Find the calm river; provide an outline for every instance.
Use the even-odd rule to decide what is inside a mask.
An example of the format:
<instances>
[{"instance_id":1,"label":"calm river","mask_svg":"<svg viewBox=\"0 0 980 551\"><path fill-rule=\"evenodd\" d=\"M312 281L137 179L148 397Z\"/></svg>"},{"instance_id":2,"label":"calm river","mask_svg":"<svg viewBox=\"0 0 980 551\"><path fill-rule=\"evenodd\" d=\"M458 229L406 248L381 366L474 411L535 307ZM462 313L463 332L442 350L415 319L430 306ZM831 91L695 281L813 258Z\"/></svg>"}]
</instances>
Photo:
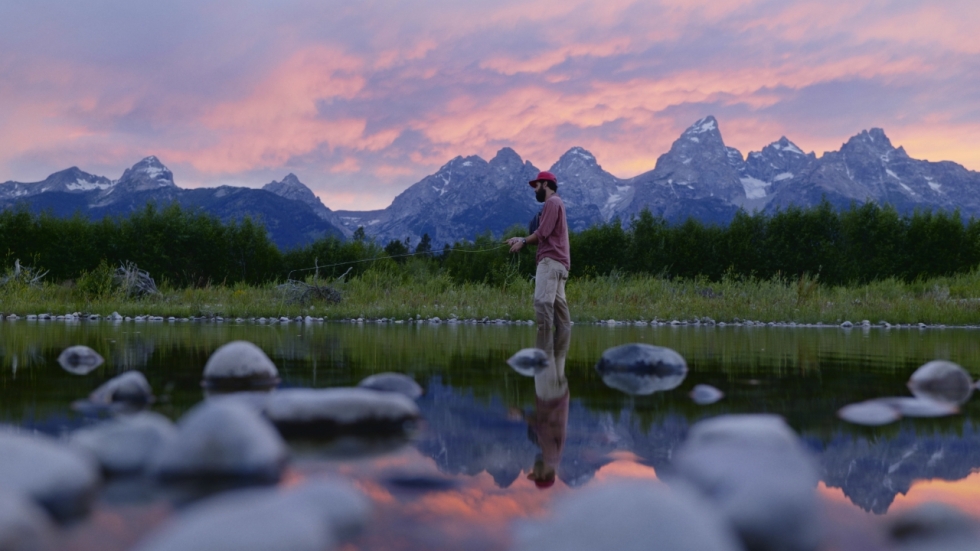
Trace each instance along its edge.
<instances>
[{"instance_id":1,"label":"calm river","mask_svg":"<svg viewBox=\"0 0 980 551\"><path fill-rule=\"evenodd\" d=\"M370 374L393 370L411 375L427 390L419 402L425 422L409 441L291 442L293 460L282 485L329 473L351 478L375 503L375 522L349 548L368 549L507 549L515 521L543 516L557 499L623 477L654 479L670 469L670 458L693 422L724 413L772 412L784 416L818 458L821 480L818 487L840 548L858 547L862 532L886 516L928 501L946 501L980 520L980 410L974 398L955 416L939 419L908 419L876 429L850 425L834 416L840 406L874 397L910 395L904 384L916 367L934 358L958 362L976 378L980 373L980 333L973 329L801 329L758 327L609 327L575 325L572 331L565 368L570 396L564 447L557 457L557 481L543 489L527 478L544 453L532 429L536 400L535 381L512 370L504 361L517 350L536 345L533 326L327 324L140 323L3 321L0 330L0 421L59 436L98 420L73 411L70 404L120 372L136 369L145 373L158 398L152 409L175 420L203 398L200 382L205 361L217 347L231 340L254 341L277 364L285 387L351 386ZM107 481L91 516L64 529L63 549L125 550L201 492L174 492L140 479ZM646 396L630 396L605 386L593 367L604 349L633 341L670 347L686 358L691 372L677 389ZM63 371L55 360L65 346L87 344L107 359L103 366L83 377ZM724 399L707 407L693 404L687 392L701 382L725 391Z\"/></svg>"}]
</instances>

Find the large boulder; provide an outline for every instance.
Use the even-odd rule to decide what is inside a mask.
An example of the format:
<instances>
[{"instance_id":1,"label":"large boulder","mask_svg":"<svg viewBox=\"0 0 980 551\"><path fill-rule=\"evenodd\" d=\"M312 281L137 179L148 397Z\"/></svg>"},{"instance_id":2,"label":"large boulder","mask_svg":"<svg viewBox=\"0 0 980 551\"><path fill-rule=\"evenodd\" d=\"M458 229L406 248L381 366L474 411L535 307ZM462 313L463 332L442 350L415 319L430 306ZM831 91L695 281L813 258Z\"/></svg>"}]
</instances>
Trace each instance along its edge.
<instances>
[{"instance_id":1,"label":"large boulder","mask_svg":"<svg viewBox=\"0 0 980 551\"><path fill-rule=\"evenodd\" d=\"M248 341L232 341L220 347L211 355L206 363L203 375L204 379L203 383L206 387L222 389L233 388L239 389L256 388L271 388L279 383L279 375L276 366L259 347Z\"/></svg>"},{"instance_id":2,"label":"large boulder","mask_svg":"<svg viewBox=\"0 0 980 551\"><path fill-rule=\"evenodd\" d=\"M686 440L672 458L676 475L700 491L730 522L748 548L775 551L812 551L820 543L819 513L815 489L819 477L814 460L793 431L779 416L754 414L750 415L724 415L699 422L692 426Z\"/></svg>"},{"instance_id":3,"label":"large boulder","mask_svg":"<svg viewBox=\"0 0 980 551\"><path fill-rule=\"evenodd\" d=\"M162 447L151 465L151 471L160 478L225 478L272 482L278 481L288 458L288 450L284 442L273 426L256 411L244 404L233 400L209 400L191 409L179 422L176 438Z\"/></svg>"},{"instance_id":4,"label":"large boulder","mask_svg":"<svg viewBox=\"0 0 980 551\"><path fill-rule=\"evenodd\" d=\"M136 547L136 551L324 551L361 530L368 520L371 503L359 492L346 483L323 481L313 481L285 491L275 490L246 490L226 493L191 507L159 529Z\"/></svg>"},{"instance_id":5,"label":"large boulder","mask_svg":"<svg viewBox=\"0 0 980 551\"><path fill-rule=\"evenodd\" d=\"M535 523L530 523L518 528L514 550L519 551L590 551L607 549L618 551L645 551L653 549L664 551L737 551L741 549L736 536L710 505L682 487L668 488L661 483L620 481L595 488L588 492L577 493L558 503L549 519Z\"/></svg>"},{"instance_id":6,"label":"large boulder","mask_svg":"<svg viewBox=\"0 0 980 551\"><path fill-rule=\"evenodd\" d=\"M105 472L117 474L143 472L162 449L173 442L177 435L177 429L171 421L160 414L149 412L142 412L137 414L121 416L94 426L80 429L71 434L70 443L87 451L97 458Z\"/></svg>"},{"instance_id":7,"label":"large boulder","mask_svg":"<svg viewBox=\"0 0 980 551\"><path fill-rule=\"evenodd\" d=\"M688 372L688 368L683 357L672 349L640 343L635 343L617 346L604 351L595 367L606 385L631 395L646 395L661 391L672 390L682 383Z\"/></svg>"},{"instance_id":8,"label":"large boulder","mask_svg":"<svg viewBox=\"0 0 980 551\"><path fill-rule=\"evenodd\" d=\"M362 388L333 388L329 389L290 389L274 391L268 398L265 405L265 414L285 436L319 437L330 436L340 433L381 434L401 433L411 429L420 415L420 410L414 401L399 393L384 392Z\"/></svg>"},{"instance_id":9,"label":"large boulder","mask_svg":"<svg viewBox=\"0 0 980 551\"><path fill-rule=\"evenodd\" d=\"M80 516L86 513L101 481L98 466L94 459L86 453L70 448L47 436L29 434L10 428L0 428L0 488L30 497L58 520L66 520Z\"/></svg>"},{"instance_id":10,"label":"large boulder","mask_svg":"<svg viewBox=\"0 0 980 551\"><path fill-rule=\"evenodd\" d=\"M974 386L971 377L961 366L952 362L943 360L934 360L922 365L913 373L908 382L908 386L912 393L917 397L956 404L962 404L970 399Z\"/></svg>"},{"instance_id":11,"label":"large boulder","mask_svg":"<svg viewBox=\"0 0 980 551\"><path fill-rule=\"evenodd\" d=\"M547 367L549 362L549 358L547 352L539 348L526 348L520 350L511 356L507 361L508 365L518 373L525 376L532 377L539 372Z\"/></svg>"}]
</instances>

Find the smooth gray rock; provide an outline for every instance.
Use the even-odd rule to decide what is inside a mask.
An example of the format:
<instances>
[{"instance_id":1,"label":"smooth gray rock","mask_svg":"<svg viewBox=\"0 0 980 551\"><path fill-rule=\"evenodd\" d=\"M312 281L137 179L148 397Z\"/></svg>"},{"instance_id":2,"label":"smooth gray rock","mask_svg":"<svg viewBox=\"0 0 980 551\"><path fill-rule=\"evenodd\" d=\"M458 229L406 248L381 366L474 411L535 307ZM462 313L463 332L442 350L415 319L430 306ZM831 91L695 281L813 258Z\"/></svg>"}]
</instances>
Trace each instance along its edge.
<instances>
[{"instance_id":1,"label":"smooth gray rock","mask_svg":"<svg viewBox=\"0 0 980 551\"><path fill-rule=\"evenodd\" d=\"M7 551L43 551L54 548L55 538L55 529L48 516L39 506L29 499L19 495L5 491L0 491L0 550Z\"/></svg>"},{"instance_id":2,"label":"smooth gray rock","mask_svg":"<svg viewBox=\"0 0 980 551\"><path fill-rule=\"evenodd\" d=\"M688 372L686 362L680 354L668 348L639 343L618 346L608 349L603 353L595 368L607 386L632 395L647 395L659 391L672 390L682 383Z\"/></svg>"},{"instance_id":3,"label":"smooth gray rock","mask_svg":"<svg viewBox=\"0 0 980 551\"><path fill-rule=\"evenodd\" d=\"M152 388L143 374L139 371L133 371L125 372L111 379L99 387L89 395L89 401L94 404L109 406L115 403L123 403L133 405L143 405L151 403L154 399Z\"/></svg>"},{"instance_id":4,"label":"smooth gray rock","mask_svg":"<svg viewBox=\"0 0 980 551\"><path fill-rule=\"evenodd\" d=\"M702 384L697 384L692 390L689 395L694 402L699 405L708 405L716 402L720 400L724 397L724 393L720 390L710 385Z\"/></svg>"},{"instance_id":5,"label":"smooth gray rock","mask_svg":"<svg viewBox=\"0 0 980 551\"><path fill-rule=\"evenodd\" d=\"M877 401L884 403L898 410L903 416L910 417L941 417L955 414L959 412L959 408L956 404L948 402L940 402L925 398L915 397L887 397L877 399Z\"/></svg>"},{"instance_id":6,"label":"smooth gray rock","mask_svg":"<svg viewBox=\"0 0 980 551\"><path fill-rule=\"evenodd\" d=\"M156 476L163 478L237 478L261 481L278 481L289 454L286 445L273 426L250 407L232 400L209 400L191 409L179 422L176 439L161 448L150 469Z\"/></svg>"},{"instance_id":7,"label":"smooth gray rock","mask_svg":"<svg viewBox=\"0 0 980 551\"><path fill-rule=\"evenodd\" d=\"M97 458L104 471L117 474L144 472L161 449L173 442L177 435L176 426L167 418L159 414L151 412L142 412L134 415L126 415L89 427L75 431L70 438L70 443L87 451Z\"/></svg>"},{"instance_id":8,"label":"smooth gray rock","mask_svg":"<svg viewBox=\"0 0 980 551\"><path fill-rule=\"evenodd\" d=\"M821 537L818 505L815 488L819 479L814 460L795 434L780 417L773 415L754 414L750 415L724 415L699 422L692 426L686 440L674 455L673 464L679 477L699 490L703 497L709 499L736 530L747 548L777 551L813 551L818 545Z\"/></svg>"},{"instance_id":9,"label":"smooth gray rock","mask_svg":"<svg viewBox=\"0 0 980 551\"><path fill-rule=\"evenodd\" d=\"M97 368L104 363L104 358L91 348L83 345L78 345L69 347L62 351L57 360L59 364L64 370L77 375L86 375Z\"/></svg>"},{"instance_id":10,"label":"smooth gray rock","mask_svg":"<svg viewBox=\"0 0 980 551\"><path fill-rule=\"evenodd\" d=\"M275 386L279 381L279 375L276 366L259 347L249 341L232 341L218 348L208 359L203 374L205 386L222 387L255 388L263 388Z\"/></svg>"},{"instance_id":11,"label":"smooth gray rock","mask_svg":"<svg viewBox=\"0 0 980 551\"><path fill-rule=\"evenodd\" d=\"M101 479L96 461L87 454L64 445L47 436L31 434L3 426L0 430L0 488L29 497L42 506L57 520L66 520L85 514L100 483Z\"/></svg>"},{"instance_id":12,"label":"smooth gray rock","mask_svg":"<svg viewBox=\"0 0 980 551\"><path fill-rule=\"evenodd\" d=\"M518 373L524 376L532 377L548 365L548 355L546 351L538 348L525 348L512 355L507 361L508 365Z\"/></svg>"},{"instance_id":13,"label":"smooth gray rock","mask_svg":"<svg viewBox=\"0 0 980 551\"><path fill-rule=\"evenodd\" d=\"M949 361L941 360L935 360L922 365L913 373L908 382L908 387L916 397L957 404L962 404L969 400L973 390L973 381L969 374L959 365Z\"/></svg>"},{"instance_id":14,"label":"smooth gray rock","mask_svg":"<svg viewBox=\"0 0 980 551\"><path fill-rule=\"evenodd\" d=\"M402 432L413 425L413 421L420 417L420 410L414 401L398 393L384 392L363 388L334 388L330 389L288 389L275 391L267 398L265 414L282 433L288 436L326 436L339 432L387 433Z\"/></svg>"},{"instance_id":15,"label":"smooth gray rock","mask_svg":"<svg viewBox=\"0 0 980 551\"><path fill-rule=\"evenodd\" d=\"M370 503L361 493L348 484L334 481L313 481L288 490L247 490L226 493L191 507L163 526L136 547L136 551L323 551L334 548L337 543L357 533L366 525L370 512Z\"/></svg>"},{"instance_id":16,"label":"smooth gray rock","mask_svg":"<svg viewBox=\"0 0 980 551\"><path fill-rule=\"evenodd\" d=\"M399 373L388 372L371 375L358 383L358 387L381 391L399 393L413 400L415 400L422 396L423 390L421 386L410 376Z\"/></svg>"},{"instance_id":17,"label":"smooth gray rock","mask_svg":"<svg viewBox=\"0 0 980 551\"><path fill-rule=\"evenodd\" d=\"M880 400L869 400L867 401L850 404L839 409L837 413L838 417L848 422L868 426L878 426L888 424L899 420L902 416L898 408Z\"/></svg>"},{"instance_id":18,"label":"smooth gray rock","mask_svg":"<svg viewBox=\"0 0 980 551\"><path fill-rule=\"evenodd\" d=\"M889 542L896 551L975 551L980 548L980 528L977 521L955 508L941 503L926 503L915 508L899 513L887 521L886 530Z\"/></svg>"},{"instance_id":19,"label":"smooth gray rock","mask_svg":"<svg viewBox=\"0 0 980 551\"><path fill-rule=\"evenodd\" d=\"M519 526L516 532L514 551L592 551L596 550L643 551L654 549L661 551L739 551L741 547L734 533L710 505L682 486L669 488L662 484L645 481L618 481L597 487L588 492L576 493L556 502L553 514L543 521Z\"/></svg>"}]
</instances>

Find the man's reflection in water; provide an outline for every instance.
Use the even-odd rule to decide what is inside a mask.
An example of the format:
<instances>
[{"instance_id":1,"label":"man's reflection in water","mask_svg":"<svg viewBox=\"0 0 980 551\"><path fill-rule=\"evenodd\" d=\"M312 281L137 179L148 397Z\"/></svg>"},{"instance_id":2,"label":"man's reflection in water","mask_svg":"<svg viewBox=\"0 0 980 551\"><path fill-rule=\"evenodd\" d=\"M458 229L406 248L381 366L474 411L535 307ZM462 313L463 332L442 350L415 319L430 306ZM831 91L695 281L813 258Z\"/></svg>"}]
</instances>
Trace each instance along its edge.
<instances>
[{"instance_id":1,"label":"man's reflection in water","mask_svg":"<svg viewBox=\"0 0 980 551\"><path fill-rule=\"evenodd\" d=\"M527 416L529 439L541 448L541 453L536 457L534 465L528 476L540 489L552 486L556 479L556 470L561 458L565 443L569 408L569 391L567 379L565 375L565 363L570 341L570 328L558 326L553 334L550 330L538 330L536 346L548 354L548 365L535 374L536 407L534 413Z\"/></svg>"}]
</instances>

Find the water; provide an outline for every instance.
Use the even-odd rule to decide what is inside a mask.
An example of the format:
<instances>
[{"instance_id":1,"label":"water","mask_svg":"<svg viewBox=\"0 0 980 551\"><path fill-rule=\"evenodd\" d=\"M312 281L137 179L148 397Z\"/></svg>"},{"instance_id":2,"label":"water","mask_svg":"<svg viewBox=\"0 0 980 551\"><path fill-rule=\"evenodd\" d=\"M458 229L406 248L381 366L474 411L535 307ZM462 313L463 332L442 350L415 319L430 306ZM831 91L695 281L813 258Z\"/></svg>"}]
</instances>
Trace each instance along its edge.
<instances>
[{"instance_id":1,"label":"water","mask_svg":"<svg viewBox=\"0 0 980 551\"><path fill-rule=\"evenodd\" d=\"M241 338L258 344L279 367L284 386L321 387L352 385L374 372L397 371L413 375L428 391L419 401L426 422L410 440L291 442L294 458L282 485L327 474L351 478L375 502L375 521L351 548L372 549L507 549L513 523L546 515L554 501L621 477L655 479L670 470L670 457L694 421L723 413L771 412L783 415L818 457L822 476L817 491L823 498L837 548L859 548L863 537L882 518L926 501L943 500L980 519L980 408L968 401L959 415L941 419L907 419L878 429L848 425L834 416L837 409L849 403L882 396L907 396L908 375L924 362L939 358L958 362L976 377L980 368L977 332L965 330L801 329L759 327L573 327L565 366L569 395L567 425L542 429L534 379L515 373L504 361L517 350L535 345L535 328L525 326L296 324L274 325L173 323L79 323L0 321L0 421L59 436L98 420L71 410L70 405L116 374L129 369L143 370L159 398L153 409L175 420L204 397L199 380L209 354L223 343ZM143 479L109 481L90 517L63 529L62 549L127 549L180 508L206 492L199 488L160 488ZM686 358L691 372L676 390L645 396L629 396L605 386L593 367L604 349L633 341L671 347ZM106 358L106 364L84 377L66 373L55 361L62 349L75 343L91 346ZM542 490L527 476L555 453L542 438L564 437L553 485ZM697 384L710 384L726 392L720 403L698 407L686 394Z\"/></svg>"}]
</instances>

